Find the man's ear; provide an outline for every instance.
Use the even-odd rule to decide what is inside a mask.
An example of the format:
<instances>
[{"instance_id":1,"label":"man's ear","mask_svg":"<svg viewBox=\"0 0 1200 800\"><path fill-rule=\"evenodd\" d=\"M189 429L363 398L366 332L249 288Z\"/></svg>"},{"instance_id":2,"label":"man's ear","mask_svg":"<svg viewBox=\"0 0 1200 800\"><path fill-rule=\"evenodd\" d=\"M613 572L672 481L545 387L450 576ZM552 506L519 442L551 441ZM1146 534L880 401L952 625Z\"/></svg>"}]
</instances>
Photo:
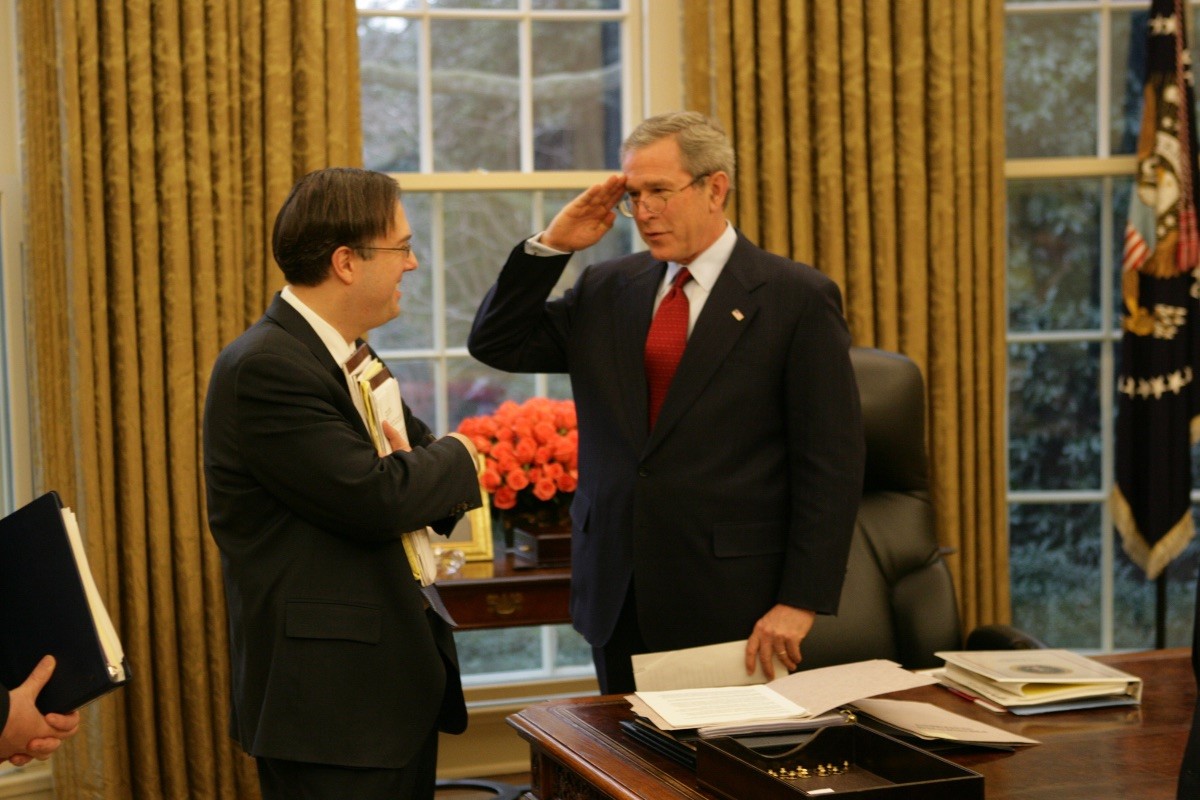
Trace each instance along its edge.
<instances>
[{"instance_id":1,"label":"man's ear","mask_svg":"<svg viewBox=\"0 0 1200 800\"><path fill-rule=\"evenodd\" d=\"M339 281L346 285L352 284L356 276L357 265L356 254L352 247L344 245L339 247L331 254L331 274Z\"/></svg>"},{"instance_id":2,"label":"man's ear","mask_svg":"<svg viewBox=\"0 0 1200 800\"><path fill-rule=\"evenodd\" d=\"M709 178L710 201L714 203L716 208L723 208L730 189L729 175L723 171L716 171Z\"/></svg>"}]
</instances>

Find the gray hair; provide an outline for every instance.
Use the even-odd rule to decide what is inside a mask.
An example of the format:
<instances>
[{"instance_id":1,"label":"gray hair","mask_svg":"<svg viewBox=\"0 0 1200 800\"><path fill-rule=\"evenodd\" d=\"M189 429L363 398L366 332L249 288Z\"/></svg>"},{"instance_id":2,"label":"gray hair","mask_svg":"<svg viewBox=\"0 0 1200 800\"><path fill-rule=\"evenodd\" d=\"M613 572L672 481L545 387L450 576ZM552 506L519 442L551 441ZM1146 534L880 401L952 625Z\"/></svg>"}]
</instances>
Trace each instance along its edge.
<instances>
[{"instance_id":1,"label":"gray hair","mask_svg":"<svg viewBox=\"0 0 1200 800\"><path fill-rule=\"evenodd\" d=\"M735 153L723 128L717 120L695 111L676 111L662 114L646 119L626 138L621 147L620 157L623 162L628 152L643 148L669 136L674 136L679 146L684 169L693 177L723 171L729 176L731 189L735 182Z\"/></svg>"}]
</instances>

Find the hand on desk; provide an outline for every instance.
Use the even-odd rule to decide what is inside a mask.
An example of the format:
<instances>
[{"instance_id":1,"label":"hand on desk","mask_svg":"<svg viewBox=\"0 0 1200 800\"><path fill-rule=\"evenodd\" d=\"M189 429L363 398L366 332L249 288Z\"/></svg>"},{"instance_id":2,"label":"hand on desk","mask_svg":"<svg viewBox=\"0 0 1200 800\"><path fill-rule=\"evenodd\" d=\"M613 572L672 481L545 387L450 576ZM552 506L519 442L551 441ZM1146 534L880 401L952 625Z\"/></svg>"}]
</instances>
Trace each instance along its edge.
<instances>
[{"instance_id":1,"label":"hand on desk","mask_svg":"<svg viewBox=\"0 0 1200 800\"><path fill-rule=\"evenodd\" d=\"M815 612L778 603L757 622L747 642L745 657L745 666L748 674L754 673L756 660L761 664L768 681L776 678L773 658L778 658L789 671L794 670L801 661L801 643L811 629L815 619Z\"/></svg>"}]
</instances>

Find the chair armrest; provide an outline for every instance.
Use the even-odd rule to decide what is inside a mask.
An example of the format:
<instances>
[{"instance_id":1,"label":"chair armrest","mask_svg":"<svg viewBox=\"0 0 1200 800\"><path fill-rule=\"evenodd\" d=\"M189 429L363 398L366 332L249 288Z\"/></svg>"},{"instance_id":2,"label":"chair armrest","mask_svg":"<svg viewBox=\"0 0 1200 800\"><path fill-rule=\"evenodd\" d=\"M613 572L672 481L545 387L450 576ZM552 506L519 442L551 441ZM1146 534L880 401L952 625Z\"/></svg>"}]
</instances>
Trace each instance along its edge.
<instances>
[{"instance_id":1,"label":"chair armrest","mask_svg":"<svg viewBox=\"0 0 1200 800\"><path fill-rule=\"evenodd\" d=\"M1049 648L1047 644L1036 638L1010 625L996 624L979 626L969 633L966 643L966 650L1006 650L1039 649Z\"/></svg>"}]
</instances>

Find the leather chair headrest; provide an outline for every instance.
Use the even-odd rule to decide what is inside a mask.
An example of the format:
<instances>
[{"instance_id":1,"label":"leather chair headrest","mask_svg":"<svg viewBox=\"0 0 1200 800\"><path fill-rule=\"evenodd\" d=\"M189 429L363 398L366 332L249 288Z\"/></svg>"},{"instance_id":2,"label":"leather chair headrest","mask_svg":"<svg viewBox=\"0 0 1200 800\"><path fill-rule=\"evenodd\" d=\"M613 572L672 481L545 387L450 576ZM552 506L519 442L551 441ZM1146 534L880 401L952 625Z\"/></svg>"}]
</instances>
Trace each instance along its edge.
<instances>
[{"instance_id":1,"label":"leather chair headrest","mask_svg":"<svg viewBox=\"0 0 1200 800\"><path fill-rule=\"evenodd\" d=\"M850 356L858 384L866 444L866 467L864 477L864 491L879 490L907 491L928 489L925 431L924 383L919 369L913 361L904 355L872 348L851 347Z\"/></svg>"}]
</instances>

